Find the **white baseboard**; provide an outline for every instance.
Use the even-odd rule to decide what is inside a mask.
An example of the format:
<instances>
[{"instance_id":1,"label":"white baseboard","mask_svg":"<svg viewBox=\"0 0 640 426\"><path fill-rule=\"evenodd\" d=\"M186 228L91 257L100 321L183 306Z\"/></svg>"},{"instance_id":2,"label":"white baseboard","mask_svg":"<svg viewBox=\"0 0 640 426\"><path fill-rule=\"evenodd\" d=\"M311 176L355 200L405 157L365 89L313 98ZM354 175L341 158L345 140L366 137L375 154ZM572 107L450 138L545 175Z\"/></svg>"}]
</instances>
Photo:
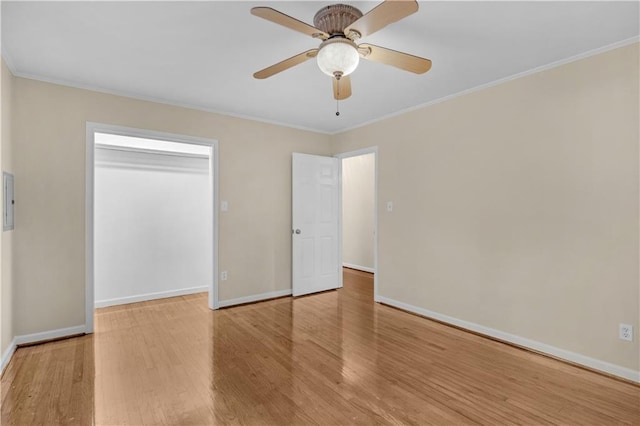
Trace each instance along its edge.
<instances>
[{"instance_id":1,"label":"white baseboard","mask_svg":"<svg viewBox=\"0 0 640 426\"><path fill-rule=\"evenodd\" d=\"M354 264L347 263L343 263L343 266L349 268L371 273L375 273L375 269L370 267L362 266Z\"/></svg>"},{"instance_id":2,"label":"white baseboard","mask_svg":"<svg viewBox=\"0 0 640 426\"><path fill-rule=\"evenodd\" d=\"M159 292L124 297L120 298L108 299L94 302L94 308L101 308L111 306L133 303L179 296L203 292L207 292L209 290L208 286L202 286L198 287L195 287Z\"/></svg>"},{"instance_id":3,"label":"white baseboard","mask_svg":"<svg viewBox=\"0 0 640 426\"><path fill-rule=\"evenodd\" d=\"M452 317L381 296L379 296L377 301L398 308L462 328L537 351L568 361L636 382L640 383L640 371L638 371L569 351L546 344L463 320Z\"/></svg>"},{"instance_id":4,"label":"white baseboard","mask_svg":"<svg viewBox=\"0 0 640 426\"><path fill-rule=\"evenodd\" d=\"M0 366L0 375L3 373L6 367L9 363L17 347L16 341L15 337L11 342L9 346L2 355Z\"/></svg>"},{"instance_id":5,"label":"white baseboard","mask_svg":"<svg viewBox=\"0 0 640 426\"><path fill-rule=\"evenodd\" d=\"M232 299L219 301L218 304L218 308L227 307L242 304L261 301L280 297L289 296L292 294L292 290L283 290L271 292L255 295Z\"/></svg>"},{"instance_id":6,"label":"white baseboard","mask_svg":"<svg viewBox=\"0 0 640 426\"><path fill-rule=\"evenodd\" d=\"M49 340L61 338L85 333L85 325L83 325L60 329L53 330L25 335L16 336L14 340L17 346Z\"/></svg>"},{"instance_id":7,"label":"white baseboard","mask_svg":"<svg viewBox=\"0 0 640 426\"><path fill-rule=\"evenodd\" d=\"M85 325L53 330L25 335L15 336L11 343L2 355L0 366L0 375L9 363L18 346L71 336L85 333Z\"/></svg>"}]
</instances>

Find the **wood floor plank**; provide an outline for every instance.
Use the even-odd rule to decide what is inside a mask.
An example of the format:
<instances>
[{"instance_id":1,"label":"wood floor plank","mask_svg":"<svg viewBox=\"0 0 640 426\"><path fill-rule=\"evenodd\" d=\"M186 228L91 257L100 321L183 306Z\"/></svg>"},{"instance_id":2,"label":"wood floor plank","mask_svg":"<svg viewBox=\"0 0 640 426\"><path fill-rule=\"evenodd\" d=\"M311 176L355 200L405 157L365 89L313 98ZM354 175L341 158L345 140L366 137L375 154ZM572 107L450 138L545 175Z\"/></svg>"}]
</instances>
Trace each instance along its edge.
<instances>
[{"instance_id":1,"label":"wood floor plank","mask_svg":"<svg viewBox=\"0 0 640 426\"><path fill-rule=\"evenodd\" d=\"M6 425L42 425L69 424L87 425L202 424L280 425L287 424L531 424L640 425L640 387L611 378L382 305L373 303L372 274L345 269L344 289L296 299L286 298L214 311L208 310L206 293L98 309L95 318L96 334L18 349L1 379L1 424Z\"/></svg>"}]
</instances>

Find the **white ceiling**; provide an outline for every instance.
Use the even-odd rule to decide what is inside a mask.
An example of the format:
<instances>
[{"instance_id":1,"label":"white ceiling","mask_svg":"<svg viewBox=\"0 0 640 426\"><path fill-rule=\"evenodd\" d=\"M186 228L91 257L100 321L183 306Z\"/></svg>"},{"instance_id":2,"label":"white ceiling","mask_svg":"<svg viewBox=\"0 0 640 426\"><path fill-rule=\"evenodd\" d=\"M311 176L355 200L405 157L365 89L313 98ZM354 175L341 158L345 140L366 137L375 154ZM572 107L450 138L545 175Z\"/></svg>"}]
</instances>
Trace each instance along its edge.
<instances>
[{"instance_id":1,"label":"white ceiling","mask_svg":"<svg viewBox=\"0 0 640 426\"><path fill-rule=\"evenodd\" d=\"M318 41L251 15L249 10L256 5L270 6L310 24L317 9L332 2L289 1L283 2L215 1L201 2L2 2L2 53L13 72L17 75L247 117L333 133L542 66L636 37L640 34L639 2L503 2L421 2L417 13L378 32L362 41L429 58L434 62L428 74L416 75L384 65L363 60L352 76L352 97L340 103L341 116L336 118L331 79L320 72L313 60L265 80L253 79L253 72L318 45ZM378 2L349 2L366 13Z\"/></svg>"}]
</instances>

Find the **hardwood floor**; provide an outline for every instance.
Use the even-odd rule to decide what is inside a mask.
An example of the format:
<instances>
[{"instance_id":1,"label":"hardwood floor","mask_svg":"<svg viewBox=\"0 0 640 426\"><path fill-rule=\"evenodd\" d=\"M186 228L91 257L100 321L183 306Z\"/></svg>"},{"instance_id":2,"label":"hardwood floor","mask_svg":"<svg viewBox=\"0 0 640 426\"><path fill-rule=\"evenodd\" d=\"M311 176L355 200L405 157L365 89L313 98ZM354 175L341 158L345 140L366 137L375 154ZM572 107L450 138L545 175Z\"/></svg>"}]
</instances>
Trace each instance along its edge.
<instances>
[{"instance_id":1,"label":"hardwood floor","mask_svg":"<svg viewBox=\"0 0 640 426\"><path fill-rule=\"evenodd\" d=\"M95 316L96 334L18 349L1 380L2 425L104 424L109 425L174 424L510 424L640 424L640 387L616 380L378 304L373 303L371 275L345 269L345 288L299 299L285 298L211 312L204 294L98 309Z\"/></svg>"}]
</instances>

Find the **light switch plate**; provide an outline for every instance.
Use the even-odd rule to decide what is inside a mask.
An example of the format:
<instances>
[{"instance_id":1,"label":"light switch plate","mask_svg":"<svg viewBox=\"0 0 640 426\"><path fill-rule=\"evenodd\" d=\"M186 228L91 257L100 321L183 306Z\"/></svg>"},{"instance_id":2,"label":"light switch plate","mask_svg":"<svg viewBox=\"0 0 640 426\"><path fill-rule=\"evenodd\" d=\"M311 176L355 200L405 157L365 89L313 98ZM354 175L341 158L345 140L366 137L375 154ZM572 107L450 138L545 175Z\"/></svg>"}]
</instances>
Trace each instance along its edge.
<instances>
[{"instance_id":1,"label":"light switch plate","mask_svg":"<svg viewBox=\"0 0 640 426\"><path fill-rule=\"evenodd\" d=\"M221 211L225 212L228 211L228 201L224 200L225 201L221 201Z\"/></svg>"},{"instance_id":2,"label":"light switch plate","mask_svg":"<svg viewBox=\"0 0 640 426\"><path fill-rule=\"evenodd\" d=\"M393 210L393 203L392 201L388 201L387 204L387 210L388 212L392 212Z\"/></svg>"}]
</instances>

